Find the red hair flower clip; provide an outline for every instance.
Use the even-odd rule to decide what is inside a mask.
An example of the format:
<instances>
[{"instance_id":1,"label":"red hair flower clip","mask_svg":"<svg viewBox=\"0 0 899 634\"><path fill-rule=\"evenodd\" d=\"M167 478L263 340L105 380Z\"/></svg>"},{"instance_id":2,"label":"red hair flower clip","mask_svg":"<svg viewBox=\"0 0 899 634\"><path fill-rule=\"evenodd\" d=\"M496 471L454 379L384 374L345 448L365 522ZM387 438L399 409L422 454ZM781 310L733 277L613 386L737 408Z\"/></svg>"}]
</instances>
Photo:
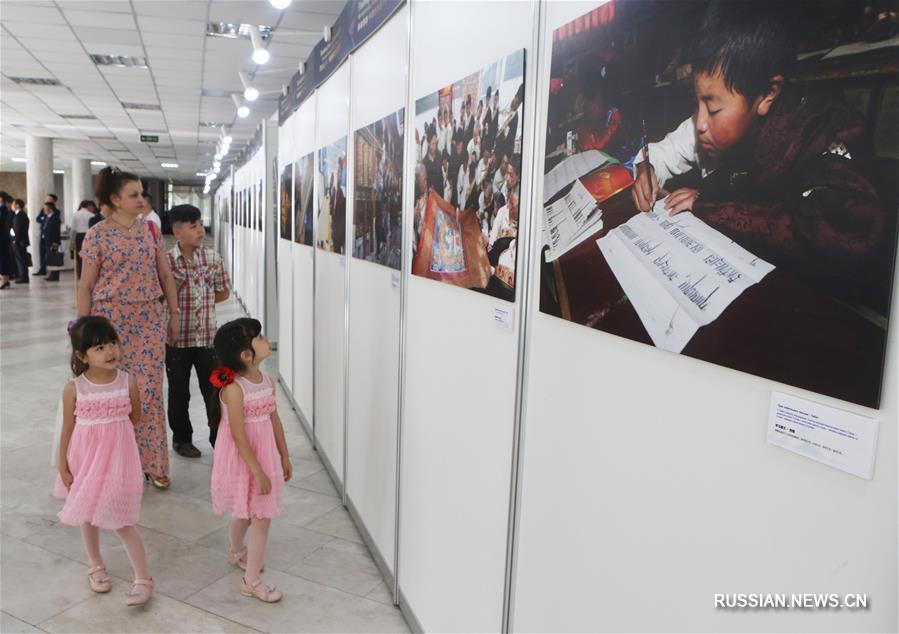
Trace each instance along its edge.
<instances>
[{"instance_id":1,"label":"red hair flower clip","mask_svg":"<svg viewBox=\"0 0 899 634\"><path fill-rule=\"evenodd\" d=\"M234 381L235 375L234 371L232 369L225 366L221 366L213 371L209 379L211 384L216 388L221 389Z\"/></svg>"}]
</instances>

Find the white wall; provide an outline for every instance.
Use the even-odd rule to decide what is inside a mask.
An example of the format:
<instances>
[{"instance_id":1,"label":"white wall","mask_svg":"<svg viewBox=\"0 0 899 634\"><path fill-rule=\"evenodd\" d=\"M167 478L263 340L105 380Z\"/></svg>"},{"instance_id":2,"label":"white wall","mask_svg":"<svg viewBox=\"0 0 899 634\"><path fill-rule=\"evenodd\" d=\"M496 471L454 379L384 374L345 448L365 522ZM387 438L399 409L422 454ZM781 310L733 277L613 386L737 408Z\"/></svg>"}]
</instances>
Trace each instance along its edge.
<instances>
[{"instance_id":1,"label":"white wall","mask_svg":"<svg viewBox=\"0 0 899 634\"><path fill-rule=\"evenodd\" d=\"M317 446L325 454L341 484L343 480L344 448L344 417L345 379L344 367L345 341L345 257L335 253L326 252L316 248L315 257L315 318L314 399L315 405L314 424ZM320 149L348 136L349 65L345 63L317 90L316 147ZM318 160L316 156L315 179L315 218L317 224L321 182L318 175ZM351 218L352 200L347 196L346 213Z\"/></svg>"},{"instance_id":2,"label":"white wall","mask_svg":"<svg viewBox=\"0 0 899 634\"><path fill-rule=\"evenodd\" d=\"M313 291L314 271L314 247L293 242L291 246L293 275L293 375L292 388L294 400L308 423L312 425L313 411L313 339L314 295ZM298 110L294 115L295 125L293 132L294 154L294 165L302 157L315 151L315 133L316 95L312 95Z\"/></svg>"},{"instance_id":3,"label":"white wall","mask_svg":"<svg viewBox=\"0 0 899 634\"><path fill-rule=\"evenodd\" d=\"M293 384L294 345L293 340L293 317L294 307L292 239L284 239L280 237L280 225L277 230L278 240L278 276L279 322L278 365L283 384L289 389ZM286 165L294 163L294 133L297 117L296 112L279 128L278 143L278 167L279 181L276 185L280 223L280 175ZM293 217L290 213L290 221L292 227Z\"/></svg>"},{"instance_id":4,"label":"white wall","mask_svg":"<svg viewBox=\"0 0 899 634\"><path fill-rule=\"evenodd\" d=\"M237 239L234 259L239 262L234 287L250 316L261 321L265 330L264 315L264 281L265 271L264 244L264 233L257 230L257 220L262 211L259 205L256 185L266 176L264 147L260 147L257 152L234 172L235 192L245 192L249 198L249 226L236 227Z\"/></svg>"},{"instance_id":5,"label":"white wall","mask_svg":"<svg viewBox=\"0 0 899 634\"><path fill-rule=\"evenodd\" d=\"M520 534L513 628L517 631L895 631L897 587L897 328L890 333L885 395L879 412L646 346L537 313L539 279L535 276L524 443ZM881 419L874 479L868 482L790 453L765 442L771 390L779 390ZM714 610L714 593L803 592L868 593L871 609L859 611ZM551 42L551 31L595 4L548 3L545 41ZM545 118L547 74L543 74L540 107ZM897 315L899 293L894 291L893 315Z\"/></svg>"},{"instance_id":6,"label":"white wall","mask_svg":"<svg viewBox=\"0 0 899 634\"><path fill-rule=\"evenodd\" d=\"M497 631L501 628L505 553L515 398L517 330L505 331L494 325L494 307L511 305L475 292L414 276L408 280L406 362L401 485L399 581L403 594L426 631ZM530 48L533 32L534 4L527 2L447 3L413 3L412 98L417 99L483 68L521 48ZM531 131L526 131L525 142L530 142Z\"/></svg>"},{"instance_id":7,"label":"white wall","mask_svg":"<svg viewBox=\"0 0 899 634\"><path fill-rule=\"evenodd\" d=\"M353 259L350 264L350 308L347 446L347 494L368 530L376 548L387 567L393 571L394 554L396 495L396 451L400 313L400 286L391 282L399 277L399 271L363 260ZM396 70L404 66L407 54L408 7L404 7L351 57L351 129L358 130L395 112L406 105L406 74ZM347 249L352 250L354 232L348 222ZM355 159L350 168L350 184L355 181ZM356 148L352 136L348 145Z\"/></svg>"}]
</instances>

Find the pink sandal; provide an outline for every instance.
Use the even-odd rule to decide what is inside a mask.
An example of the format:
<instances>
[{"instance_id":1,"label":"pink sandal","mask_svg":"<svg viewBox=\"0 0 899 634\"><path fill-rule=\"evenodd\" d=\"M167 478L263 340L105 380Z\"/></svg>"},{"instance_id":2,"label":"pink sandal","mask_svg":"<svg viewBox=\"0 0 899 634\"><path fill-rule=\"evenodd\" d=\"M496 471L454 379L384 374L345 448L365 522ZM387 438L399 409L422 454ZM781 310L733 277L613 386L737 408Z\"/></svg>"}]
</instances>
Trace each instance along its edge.
<instances>
[{"instance_id":1,"label":"pink sandal","mask_svg":"<svg viewBox=\"0 0 899 634\"><path fill-rule=\"evenodd\" d=\"M254 597L266 603L274 603L280 601L283 595L276 587L270 587L262 583L261 578L256 579L252 584L248 584L244 578L242 578L241 594L248 597Z\"/></svg>"},{"instance_id":2,"label":"pink sandal","mask_svg":"<svg viewBox=\"0 0 899 634\"><path fill-rule=\"evenodd\" d=\"M152 579L138 579L133 581L131 590L126 594L127 598L126 602L128 606L133 606L142 605L148 602L153 593L154 587L154 583Z\"/></svg>"},{"instance_id":3,"label":"pink sandal","mask_svg":"<svg viewBox=\"0 0 899 634\"><path fill-rule=\"evenodd\" d=\"M247 560L247 549L246 547L239 551L234 551L229 549L229 559L232 564L237 566L246 572ZM264 565L260 569L261 573L264 569Z\"/></svg>"},{"instance_id":4,"label":"pink sandal","mask_svg":"<svg viewBox=\"0 0 899 634\"><path fill-rule=\"evenodd\" d=\"M108 593L111 589L110 579L104 565L99 565L89 569L88 574L89 583L92 590L97 593ZM97 573L102 571L104 574L103 578L97 579L93 576Z\"/></svg>"}]
</instances>

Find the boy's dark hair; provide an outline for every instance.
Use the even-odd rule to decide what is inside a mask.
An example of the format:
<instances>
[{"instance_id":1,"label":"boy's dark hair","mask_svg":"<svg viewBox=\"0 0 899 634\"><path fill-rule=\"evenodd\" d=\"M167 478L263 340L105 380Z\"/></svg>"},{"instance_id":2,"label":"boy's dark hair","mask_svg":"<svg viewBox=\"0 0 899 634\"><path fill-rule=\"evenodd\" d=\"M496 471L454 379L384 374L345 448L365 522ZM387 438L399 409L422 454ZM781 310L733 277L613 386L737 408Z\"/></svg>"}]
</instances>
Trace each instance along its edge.
<instances>
[{"instance_id":1,"label":"boy's dark hair","mask_svg":"<svg viewBox=\"0 0 899 634\"><path fill-rule=\"evenodd\" d=\"M15 199L13 202L18 205L21 209L25 209L26 205L24 200L19 198L20 199Z\"/></svg>"},{"instance_id":2,"label":"boy's dark hair","mask_svg":"<svg viewBox=\"0 0 899 634\"><path fill-rule=\"evenodd\" d=\"M95 194L98 201L103 205L114 207L111 201L111 196L120 194L124 186L129 182L140 182L139 177L132 173L123 171L113 166L107 166L100 171L97 177Z\"/></svg>"},{"instance_id":3,"label":"boy's dark hair","mask_svg":"<svg viewBox=\"0 0 899 634\"><path fill-rule=\"evenodd\" d=\"M796 61L797 51L796 24L796 6L802 3L767 0L711 0L690 53L693 73L722 74L725 86L751 100L766 93L770 86L770 78L778 74L788 76Z\"/></svg>"},{"instance_id":4,"label":"boy's dark hair","mask_svg":"<svg viewBox=\"0 0 899 634\"><path fill-rule=\"evenodd\" d=\"M0 200L4 203L8 203L13 201L13 198L5 191L0 191Z\"/></svg>"},{"instance_id":5,"label":"boy's dark hair","mask_svg":"<svg viewBox=\"0 0 899 634\"><path fill-rule=\"evenodd\" d=\"M201 212L197 207L187 204L182 204L174 207L169 210L170 219L173 225L179 223L200 221L201 217Z\"/></svg>"},{"instance_id":6,"label":"boy's dark hair","mask_svg":"<svg viewBox=\"0 0 899 634\"><path fill-rule=\"evenodd\" d=\"M87 316L78 319L73 325L70 332L72 351L70 366L74 375L79 376L89 367L87 363L78 358L78 354L85 355L88 349L98 345L119 342L119 337L114 327L106 318L98 316Z\"/></svg>"},{"instance_id":7,"label":"boy's dark hair","mask_svg":"<svg viewBox=\"0 0 899 634\"><path fill-rule=\"evenodd\" d=\"M90 199L86 199L81 201L78 208L81 209L90 209L91 205L95 207L94 201Z\"/></svg>"},{"instance_id":8,"label":"boy's dark hair","mask_svg":"<svg viewBox=\"0 0 899 634\"><path fill-rule=\"evenodd\" d=\"M230 369L236 373L245 369L243 362L240 357L242 352L248 350L253 352L252 341L261 333L261 323L257 320L250 318L240 318L223 324L215 334L213 346L219 361L220 365ZM216 389L209 411L209 423L211 427L218 427L221 417L220 389Z\"/></svg>"}]
</instances>

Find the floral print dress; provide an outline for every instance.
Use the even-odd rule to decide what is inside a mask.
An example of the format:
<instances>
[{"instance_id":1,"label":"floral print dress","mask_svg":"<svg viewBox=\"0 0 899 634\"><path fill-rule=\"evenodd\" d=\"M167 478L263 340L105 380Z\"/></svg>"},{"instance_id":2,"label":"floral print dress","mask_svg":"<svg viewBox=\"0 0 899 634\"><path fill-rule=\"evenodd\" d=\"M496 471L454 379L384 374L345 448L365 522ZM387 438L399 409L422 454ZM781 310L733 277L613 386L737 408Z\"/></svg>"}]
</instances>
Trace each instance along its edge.
<instances>
[{"instance_id":1,"label":"floral print dress","mask_svg":"<svg viewBox=\"0 0 899 634\"><path fill-rule=\"evenodd\" d=\"M123 350L122 369L134 376L139 388L141 403L141 419L135 430L143 471L154 476L167 476L169 469L167 438L162 392L168 313L157 271L157 256L164 251L163 238L154 236L146 221L138 220L141 226L135 235L130 235L108 219L92 227L85 236L81 256L87 262L93 261L98 268L98 277L92 293L91 314L108 318L118 332Z\"/></svg>"}]
</instances>

